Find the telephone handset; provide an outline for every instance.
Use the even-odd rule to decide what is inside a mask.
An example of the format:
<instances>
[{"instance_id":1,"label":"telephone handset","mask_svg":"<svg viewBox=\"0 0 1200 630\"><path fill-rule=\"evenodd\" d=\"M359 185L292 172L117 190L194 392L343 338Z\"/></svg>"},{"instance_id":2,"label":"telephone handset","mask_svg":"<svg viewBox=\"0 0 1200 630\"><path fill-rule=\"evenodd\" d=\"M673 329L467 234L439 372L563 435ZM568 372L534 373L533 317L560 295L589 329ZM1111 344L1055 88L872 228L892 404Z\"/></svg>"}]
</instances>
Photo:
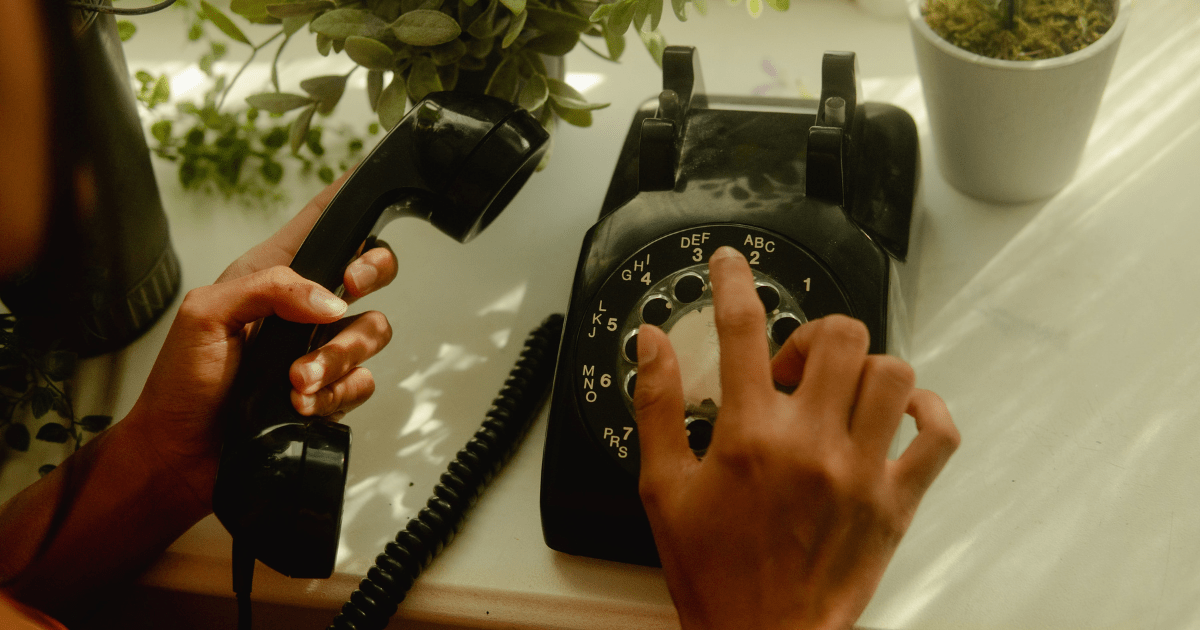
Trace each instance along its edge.
<instances>
[{"instance_id":1,"label":"telephone handset","mask_svg":"<svg viewBox=\"0 0 1200 630\"><path fill-rule=\"evenodd\" d=\"M721 403L707 261L718 246L731 245L749 260L767 317L764 333L773 354L800 323L837 312L864 320L870 332L872 353L887 349L892 263L905 260L917 174L917 135L913 119L899 107L862 101L854 53L825 53L823 66L820 101L706 95L695 48L672 46L663 55L663 92L636 112L597 222L586 234L578 264L555 377L542 473L541 508L544 537L550 548L577 555L649 565L660 563L636 486L639 467L638 434L632 403L637 377L637 329L643 323L659 325L667 334L680 357L686 411L680 422L697 457L705 455Z\"/></svg>"},{"instance_id":2,"label":"telephone handset","mask_svg":"<svg viewBox=\"0 0 1200 630\"><path fill-rule=\"evenodd\" d=\"M411 216L426 220L457 241L467 242L496 218L533 172L547 148L548 134L530 114L506 101L482 95L440 91L417 103L357 167L315 224L290 265L298 273L340 294L345 266L364 248L369 247L384 226L396 217ZM214 490L214 512L234 538L235 590L249 592L249 584L238 585L238 566L257 559L289 577L326 578L332 574L337 548L349 455L350 429L341 423L298 415L290 403L289 365L320 341L319 327L268 317L259 323L249 339L224 411L224 444Z\"/></svg>"}]
</instances>

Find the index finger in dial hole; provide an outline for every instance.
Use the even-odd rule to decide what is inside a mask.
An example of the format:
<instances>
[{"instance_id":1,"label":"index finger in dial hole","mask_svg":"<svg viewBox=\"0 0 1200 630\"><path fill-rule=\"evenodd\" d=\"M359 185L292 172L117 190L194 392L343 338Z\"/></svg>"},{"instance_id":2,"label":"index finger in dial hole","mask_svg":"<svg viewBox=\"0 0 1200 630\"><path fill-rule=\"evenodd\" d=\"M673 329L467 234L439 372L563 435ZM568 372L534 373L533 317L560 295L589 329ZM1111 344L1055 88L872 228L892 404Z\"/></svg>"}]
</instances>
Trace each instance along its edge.
<instances>
[{"instance_id":1,"label":"index finger in dial hole","mask_svg":"<svg viewBox=\"0 0 1200 630\"><path fill-rule=\"evenodd\" d=\"M377 240L374 247L365 252L348 266L344 274L343 280L349 301L366 295L390 284L398 274L398 265L396 257L390 246L382 240Z\"/></svg>"},{"instance_id":2,"label":"index finger in dial hole","mask_svg":"<svg viewBox=\"0 0 1200 630\"><path fill-rule=\"evenodd\" d=\"M319 348L296 360L290 368L289 377L294 388L304 394L311 394L336 381L385 347L392 337L392 330L385 316L377 311L370 311L356 316L345 318L331 326L335 332L330 340Z\"/></svg>"},{"instance_id":3,"label":"index finger in dial hole","mask_svg":"<svg viewBox=\"0 0 1200 630\"><path fill-rule=\"evenodd\" d=\"M754 284L754 276L744 256L733 247L723 246L714 253L709 263L714 305L714 318L720 345L720 377L723 405L742 405L759 401L773 391L770 368L765 314Z\"/></svg>"}]
</instances>

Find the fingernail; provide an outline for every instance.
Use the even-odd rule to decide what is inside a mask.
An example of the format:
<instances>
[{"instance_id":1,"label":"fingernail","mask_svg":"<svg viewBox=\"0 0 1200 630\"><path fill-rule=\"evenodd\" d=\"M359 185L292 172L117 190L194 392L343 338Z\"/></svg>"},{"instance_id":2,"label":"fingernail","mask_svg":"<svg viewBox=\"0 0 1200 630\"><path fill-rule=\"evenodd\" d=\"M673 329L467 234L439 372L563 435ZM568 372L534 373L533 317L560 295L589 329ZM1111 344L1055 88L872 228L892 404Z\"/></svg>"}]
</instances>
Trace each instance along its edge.
<instances>
[{"instance_id":1,"label":"fingernail","mask_svg":"<svg viewBox=\"0 0 1200 630\"><path fill-rule=\"evenodd\" d=\"M302 394L300 397L300 402L303 410L311 412L316 408L316 396L313 394Z\"/></svg>"},{"instance_id":2,"label":"fingernail","mask_svg":"<svg viewBox=\"0 0 1200 630\"><path fill-rule=\"evenodd\" d=\"M314 289L310 294L310 302L316 311L321 314L331 316L339 316L345 313L348 308L348 304L344 301L333 294L322 288L318 289Z\"/></svg>"},{"instance_id":3,"label":"fingernail","mask_svg":"<svg viewBox=\"0 0 1200 630\"><path fill-rule=\"evenodd\" d=\"M306 389L319 389L324 374L324 370L322 366L314 361L302 367L306 375L305 379Z\"/></svg>"},{"instance_id":4,"label":"fingernail","mask_svg":"<svg viewBox=\"0 0 1200 630\"><path fill-rule=\"evenodd\" d=\"M371 287L378 277L378 272L376 268L362 262L356 261L347 268L347 274L351 277L356 288L362 290Z\"/></svg>"},{"instance_id":5,"label":"fingernail","mask_svg":"<svg viewBox=\"0 0 1200 630\"><path fill-rule=\"evenodd\" d=\"M721 260L727 258L742 257L742 254L736 249L730 246L722 246L716 250L712 256L711 261Z\"/></svg>"}]
</instances>

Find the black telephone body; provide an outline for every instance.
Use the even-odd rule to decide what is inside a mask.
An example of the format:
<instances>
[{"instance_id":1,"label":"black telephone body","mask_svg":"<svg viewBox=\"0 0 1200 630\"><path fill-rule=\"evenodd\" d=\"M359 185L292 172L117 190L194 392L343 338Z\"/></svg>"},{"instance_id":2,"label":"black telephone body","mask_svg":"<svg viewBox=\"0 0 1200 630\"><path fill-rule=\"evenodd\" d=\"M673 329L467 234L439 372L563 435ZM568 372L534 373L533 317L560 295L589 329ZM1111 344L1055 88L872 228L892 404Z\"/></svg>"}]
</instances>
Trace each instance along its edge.
<instances>
[{"instance_id":1,"label":"black telephone body","mask_svg":"<svg viewBox=\"0 0 1200 630\"><path fill-rule=\"evenodd\" d=\"M707 279L707 260L722 244L738 248L750 262L767 316L766 335L773 354L801 322L840 312L864 321L871 335L871 353L887 350L895 264L906 259L918 168L918 137L912 116L896 106L862 101L854 52L829 52L823 58L820 100L707 96L696 49L672 46L663 55L663 92L636 112L596 223L586 234L578 261L553 389L541 479L541 515L547 546L571 554L658 567L659 559L637 489L639 465L638 432L631 405L637 374L636 331L644 321L664 328L684 363L686 357L711 357L704 331L711 330L711 293ZM693 451L702 457L717 416L719 393L706 390L704 371L685 377L686 425Z\"/></svg>"}]
</instances>

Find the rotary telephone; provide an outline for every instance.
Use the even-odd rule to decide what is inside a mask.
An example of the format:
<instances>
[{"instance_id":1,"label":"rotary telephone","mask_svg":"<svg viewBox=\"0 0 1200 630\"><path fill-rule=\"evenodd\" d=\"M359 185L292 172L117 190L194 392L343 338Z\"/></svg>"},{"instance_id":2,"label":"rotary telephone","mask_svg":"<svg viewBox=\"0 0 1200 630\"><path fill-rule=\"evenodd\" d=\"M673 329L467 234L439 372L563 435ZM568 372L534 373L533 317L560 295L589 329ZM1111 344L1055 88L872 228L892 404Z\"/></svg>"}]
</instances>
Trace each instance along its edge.
<instances>
[{"instance_id":1,"label":"rotary telephone","mask_svg":"<svg viewBox=\"0 0 1200 630\"><path fill-rule=\"evenodd\" d=\"M766 336L773 355L799 324L836 312L864 320L871 335L871 353L887 349L894 263L905 261L917 175L918 141L914 121L903 109L862 100L854 52L829 52L823 58L821 95L818 101L751 97L724 97L705 94L697 51L689 47L668 47L663 56L663 91L636 112L596 223L586 234L578 262L553 389L541 481L541 514L545 541L551 548L576 555L655 566L660 563L638 492L638 432L632 405L637 376L637 329L644 322L662 327L679 355L685 395L685 424L690 446L698 457L705 455L721 403L707 261L722 244L738 248L749 260L767 317Z\"/></svg>"}]
</instances>

